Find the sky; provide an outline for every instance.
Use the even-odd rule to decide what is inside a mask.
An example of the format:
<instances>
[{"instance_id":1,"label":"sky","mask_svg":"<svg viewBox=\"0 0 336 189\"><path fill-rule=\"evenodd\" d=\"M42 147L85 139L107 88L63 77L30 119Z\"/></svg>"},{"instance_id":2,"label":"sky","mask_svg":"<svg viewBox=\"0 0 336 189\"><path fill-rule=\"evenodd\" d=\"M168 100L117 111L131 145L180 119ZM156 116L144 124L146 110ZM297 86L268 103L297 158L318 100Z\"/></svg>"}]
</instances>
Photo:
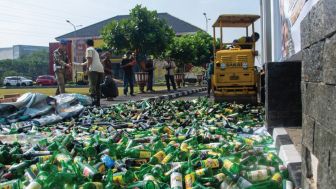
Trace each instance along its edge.
<instances>
[{"instance_id":1,"label":"sky","mask_svg":"<svg viewBox=\"0 0 336 189\"><path fill-rule=\"evenodd\" d=\"M212 34L211 26L220 14L260 14L260 5L259 0L29 0L0 0L0 48L5 47L10 47L14 45L31 45L48 46L49 42L55 41L55 37L74 31L73 27L65 20L69 20L76 25L82 25L77 27L79 29L109 18L119 15L124 15L129 14L129 10L139 3L151 10L157 10L157 12L165 12L170 14L202 29L206 30L205 18L203 13L206 13L209 20L209 34ZM230 41L241 36L245 31L238 32L238 30L224 30L224 39ZM256 23L256 31L260 32L260 23Z\"/></svg>"}]
</instances>

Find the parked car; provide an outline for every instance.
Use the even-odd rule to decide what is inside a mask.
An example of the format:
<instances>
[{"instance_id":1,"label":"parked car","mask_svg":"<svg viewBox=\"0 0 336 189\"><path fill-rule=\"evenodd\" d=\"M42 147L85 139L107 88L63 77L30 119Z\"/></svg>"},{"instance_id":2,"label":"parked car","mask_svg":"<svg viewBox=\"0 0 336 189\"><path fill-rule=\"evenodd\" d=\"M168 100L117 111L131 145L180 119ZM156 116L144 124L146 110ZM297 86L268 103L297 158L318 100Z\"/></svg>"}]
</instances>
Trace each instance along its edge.
<instances>
[{"instance_id":1,"label":"parked car","mask_svg":"<svg viewBox=\"0 0 336 189\"><path fill-rule=\"evenodd\" d=\"M10 77L5 77L3 83L6 86L31 86L33 85L33 81L24 77L20 76L8 76Z\"/></svg>"},{"instance_id":2,"label":"parked car","mask_svg":"<svg viewBox=\"0 0 336 189\"><path fill-rule=\"evenodd\" d=\"M50 75L41 75L43 76L38 76L36 80L36 84L41 86L46 85L55 85L57 83L55 77Z\"/></svg>"}]
</instances>

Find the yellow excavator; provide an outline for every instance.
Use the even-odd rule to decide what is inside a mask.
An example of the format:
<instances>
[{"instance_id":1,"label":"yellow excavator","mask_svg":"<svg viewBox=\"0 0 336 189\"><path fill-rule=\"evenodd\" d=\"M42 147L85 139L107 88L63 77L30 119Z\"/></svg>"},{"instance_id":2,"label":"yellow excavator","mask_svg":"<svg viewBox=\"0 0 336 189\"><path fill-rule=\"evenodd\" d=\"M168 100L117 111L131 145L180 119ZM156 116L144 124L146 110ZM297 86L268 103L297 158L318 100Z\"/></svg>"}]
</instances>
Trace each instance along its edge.
<instances>
[{"instance_id":1,"label":"yellow excavator","mask_svg":"<svg viewBox=\"0 0 336 189\"><path fill-rule=\"evenodd\" d=\"M216 102L224 101L242 103L256 104L258 100L259 77L260 75L255 66L255 56L259 55L255 48L256 41L259 39L259 34L254 31L254 23L261 17L257 15L231 15L220 15L213 25L213 35L214 43L213 41L214 55L214 73L212 76L212 87L214 94L214 98ZM244 28L246 31L246 35L229 43L223 43L223 28ZM219 50L218 47L218 43L216 37L216 31L219 27L220 37ZM252 33L249 33L249 28L251 26Z\"/></svg>"}]
</instances>

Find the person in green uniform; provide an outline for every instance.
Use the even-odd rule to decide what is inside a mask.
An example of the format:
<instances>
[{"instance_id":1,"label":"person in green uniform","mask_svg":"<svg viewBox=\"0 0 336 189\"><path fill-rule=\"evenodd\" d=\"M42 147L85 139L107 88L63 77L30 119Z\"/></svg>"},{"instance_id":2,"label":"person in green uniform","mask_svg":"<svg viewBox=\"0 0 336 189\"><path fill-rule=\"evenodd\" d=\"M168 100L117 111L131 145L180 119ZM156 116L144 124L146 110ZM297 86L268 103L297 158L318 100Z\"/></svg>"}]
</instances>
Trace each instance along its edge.
<instances>
[{"instance_id":1,"label":"person in green uniform","mask_svg":"<svg viewBox=\"0 0 336 189\"><path fill-rule=\"evenodd\" d=\"M57 86L56 95L60 94L65 93L66 68L71 69L71 64L70 64L68 56L66 50L67 45L67 41L66 40L62 40L61 39L59 48L57 49L53 52L54 64L54 71L57 82Z\"/></svg>"}]
</instances>

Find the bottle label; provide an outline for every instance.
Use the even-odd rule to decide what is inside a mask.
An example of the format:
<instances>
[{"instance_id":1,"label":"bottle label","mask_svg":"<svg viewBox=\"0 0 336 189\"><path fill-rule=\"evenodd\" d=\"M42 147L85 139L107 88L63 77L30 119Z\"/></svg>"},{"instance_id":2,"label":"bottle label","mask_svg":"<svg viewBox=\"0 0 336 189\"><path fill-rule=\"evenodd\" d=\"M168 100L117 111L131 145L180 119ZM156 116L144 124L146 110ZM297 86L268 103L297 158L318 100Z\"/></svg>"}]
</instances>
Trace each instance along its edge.
<instances>
[{"instance_id":1,"label":"bottle label","mask_svg":"<svg viewBox=\"0 0 336 189\"><path fill-rule=\"evenodd\" d=\"M180 141L186 140L185 139L187 138L183 135L181 135L176 138Z\"/></svg>"},{"instance_id":2,"label":"bottle label","mask_svg":"<svg viewBox=\"0 0 336 189\"><path fill-rule=\"evenodd\" d=\"M105 165L106 164L100 164L97 168L98 172L101 173L105 173L106 170Z\"/></svg>"},{"instance_id":3,"label":"bottle label","mask_svg":"<svg viewBox=\"0 0 336 189\"><path fill-rule=\"evenodd\" d=\"M10 183L8 184L7 184L0 186L0 189L14 189L13 185L14 184Z\"/></svg>"},{"instance_id":4,"label":"bottle label","mask_svg":"<svg viewBox=\"0 0 336 189\"><path fill-rule=\"evenodd\" d=\"M224 160L223 165L225 169L230 170L233 165L233 163L229 160L225 159L227 160Z\"/></svg>"},{"instance_id":5,"label":"bottle label","mask_svg":"<svg viewBox=\"0 0 336 189\"><path fill-rule=\"evenodd\" d=\"M226 176L225 174L221 173L218 174L213 177L216 178L219 182L223 182L225 180Z\"/></svg>"},{"instance_id":6,"label":"bottle label","mask_svg":"<svg viewBox=\"0 0 336 189\"><path fill-rule=\"evenodd\" d=\"M253 146L254 141L252 139L246 138L245 139L245 143L250 146Z\"/></svg>"},{"instance_id":7,"label":"bottle label","mask_svg":"<svg viewBox=\"0 0 336 189\"><path fill-rule=\"evenodd\" d=\"M41 162L41 163L46 161L50 159L52 155L46 155L44 156L40 156L39 158L39 162Z\"/></svg>"},{"instance_id":8,"label":"bottle label","mask_svg":"<svg viewBox=\"0 0 336 189\"><path fill-rule=\"evenodd\" d=\"M203 169L199 169L195 171L196 173L196 175L201 176L205 175L205 170L206 170L204 167Z\"/></svg>"},{"instance_id":9,"label":"bottle label","mask_svg":"<svg viewBox=\"0 0 336 189\"><path fill-rule=\"evenodd\" d=\"M67 155L63 154L58 154L56 158L57 162L65 161L65 162L70 160L70 159Z\"/></svg>"},{"instance_id":10,"label":"bottle label","mask_svg":"<svg viewBox=\"0 0 336 189\"><path fill-rule=\"evenodd\" d=\"M148 180L155 181L156 181L155 177L153 175L147 174L149 175L145 175L143 178L144 181Z\"/></svg>"},{"instance_id":11,"label":"bottle label","mask_svg":"<svg viewBox=\"0 0 336 189\"><path fill-rule=\"evenodd\" d=\"M281 177L280 173L277 173L272 176L272 180L278 183L280 183L282 179L282 175Z\"/></svg>"},{"instance_id":12,"label":"bottle label","mask_svg":"<svg viewBox=\"0 0 336 189\"><path fill-rule=\"evenodd\" d=\"M211 148L209 149L216 148L220 147L221 143L208 143L210 144L205 144L206 148Z\"/></svg>"},{"instance_id":13,"label":"bottle label","mask_svg":"<svg viewBox=\"0 0 336 189\"><path fill-rule=\"evenodd\" d=\"M167 164L168 162L168 160L169 162L172 156L172 154L168 154L162 161L162 164Z\"/></svg>"},{"instance_id":14,"label":"bottle label","mask_svg":"<svg viewBox=\"0 0 336 189\"><path fill-rule=\"evenodd\" d=\"M117 175L113 175L113 182L115 182L115 183L120 185L121 183L121 185L124 184L123 179L123 175L121 174Z\"/></svg>"},{"instance_id":15,"label":"bottle label","mask_svg":"<svg viewBox=\"0 0 336 189\"><path fill-rule=\"evenodd\" d=\"M151 152L147 151L140 151L139 159L140 158L150 158L151 156Z\"/></svg>"},{"instance_id":16,"label":"bottle label","mask_svg":"<svg viewBox=\"0 0 336 189\"><path fill-rule=\"evenodd\" d=\"M177 172L173 172L171 175L171 183L170 181L171 185L171 188L183 188L182 179L182 174Z\"/></svg>"},{"instance_id":17,"label":"bottle label","mask_svg":"<svg viewBox=\"0 0 336 189\"><path fill-rule=\"evenodd\" d=\"M186 143L182 143L180 147L181 151L188 152L188 144Z\"/></svg>"},{"instance_id":18,"label":"bottle label","mask_svg":"<svg viewBox=\"0 0 336 189\"><path fill-rule=\"evenodd\" d=\"M91 172L90 168L86 167L83 169L83 174L85 177L89 177Z\"/></svg>"},{"instance_id":19,"label":"bottle label","mask_svg":"<svg viewBox=\"0 0 336 189\"><path fill-rule=\"evenodd\" d=\"M253 181L262 181L267 179L268 177L267 170L263 169L265 170L261 170L251 171L250 174L250 180Z\"/></svg>"},{"instance_id":20,"label":"bottle label","mask_svg":"<svg viewBox=\"0 0 336 189\"><path fill-rule=\"evenodd\" d=\"M147 163L147 159L135 159L134 162L136 166L140 166Z\"/></svg>"},{"instance_id":21,"label":"bottle label","mask_svg":"<svg viewBox=\"0 0 336 189\"><path fill-rule=\"evenodd\" d=\"M211 151L208 151L208 155L216 156L220 156L220 153L215 152Z\"/></svg>"},{"instance_id":22,"label":"bottle label","mask_svg":"<svg viewBox=\"0 0 336 189\"><path fill-rule=\"evenodd\" d=\"M160 162L164 159L166 155L165 152L161 151L158 152L153 156L156 157L159 161Z\"/></svg>"},{"instance_id":23,"label":"bottle label","mask_svg":"<svg viewBox=\"0 0 336 189\"><path fill-rule=\"evenodd\" d=\"M171 129L168 127L164 127L163 129L164 133L167 133L169 135L173 134L172 133Z\"/></svg>"},{"instance_id":24,"label":"bottle label","mask_svg":"<svg viewBox=\"0 0 336 189\"><path fill-rule=\"evenodd\" d=\"M208 168L219 168L219 161L216 159L209 159L211 158L204 160L205 167Z\"/></svg>"},{"instance_id":25,"label":"bottle label","mask_svg":"<svg viewBox=\"0 0 336 189\"><path fill-rule=\"evenodd\" d=\"M192 189L192 186L195 181L195 175L196 174L192 173L185 176L185 181L186 189Z\"/></svg>"}]
</instances>

